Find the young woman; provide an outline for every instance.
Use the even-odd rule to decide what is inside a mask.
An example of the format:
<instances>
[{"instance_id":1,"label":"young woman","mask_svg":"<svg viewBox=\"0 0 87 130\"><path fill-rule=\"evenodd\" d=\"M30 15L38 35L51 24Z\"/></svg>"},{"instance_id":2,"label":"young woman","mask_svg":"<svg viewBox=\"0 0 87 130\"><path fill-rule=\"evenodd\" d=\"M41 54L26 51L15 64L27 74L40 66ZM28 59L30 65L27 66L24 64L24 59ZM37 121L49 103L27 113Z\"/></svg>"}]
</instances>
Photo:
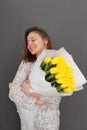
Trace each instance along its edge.
<instances>
[{"instance_id":1,"label":"young woman","mask_svg":"<svg viewBox=\"0 0 87 130\"><path fill-rule=\"evenodd\" d=\"M29 79L29 77L31 74L37 61L37 60L41 60L41 58L45 55L49 56L50 55L54 55L52 54L56 51L54 50L52 50L51 47L50 39L47 33L42 29L36 27L32 27L32 28L27 29L25 33L25 39L24 50L24 54L23 59L19 67L15 77L12 83L9 84L10 91L9 92L9 98L16 104L17 110L19 114L21 121L21 130L59 130L59 122L60 122L59 118L60 114L59 109L59 104L63 95L61 97L61 93L58 97L45 97L36 92L32 92L30 91L31 87L31 83ZM35 73L34 78L39 81L41 79ZM66 96L69 95L71 94L66 94Z\"/></svg>"}]
</instances>

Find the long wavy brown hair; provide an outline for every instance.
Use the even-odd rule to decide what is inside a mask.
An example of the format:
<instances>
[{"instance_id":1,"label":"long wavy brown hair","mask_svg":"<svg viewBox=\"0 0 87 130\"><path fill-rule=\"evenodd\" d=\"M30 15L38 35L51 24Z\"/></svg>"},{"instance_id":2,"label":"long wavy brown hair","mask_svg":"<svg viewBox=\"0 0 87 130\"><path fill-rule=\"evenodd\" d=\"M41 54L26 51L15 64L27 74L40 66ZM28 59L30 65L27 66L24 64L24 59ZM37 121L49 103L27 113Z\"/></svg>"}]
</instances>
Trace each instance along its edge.
<instances>
[{"instance_id":1,"label":"long wavy brown hair","mask_svg":"<svg viewBox=\"0 0 87 130\"><path fill-rule=\"evenodd\" d=\"M28 28L25 32L24 39L24 45L23 54L23 58L24 62L33 62L37 59L36 56L37 55L32 55L28 48L27 47L27 37L31 32L35 32L39 34L42 38L42 39L46 39L48 41L47 45L47 49L51 49L52 48L51 45L50 39L48 35L45 30L42 29L37 27L30 27L32 28Z\"/></svg>"}]
</instances>

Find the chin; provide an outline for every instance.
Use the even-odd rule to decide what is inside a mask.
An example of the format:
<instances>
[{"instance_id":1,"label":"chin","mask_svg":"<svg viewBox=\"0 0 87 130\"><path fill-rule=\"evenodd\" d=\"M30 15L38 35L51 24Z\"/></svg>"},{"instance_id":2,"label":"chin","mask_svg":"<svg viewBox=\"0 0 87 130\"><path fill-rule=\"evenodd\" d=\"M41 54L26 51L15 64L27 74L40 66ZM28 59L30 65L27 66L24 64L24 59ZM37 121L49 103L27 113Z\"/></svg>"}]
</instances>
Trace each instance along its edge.
<instances>
[{"instance_id":1,"label":"chin","mask_svg":"<svg viewBox=\"0 0 87 130\"><path fill-rule=\"evenodd\" d=\"M34 55L37 53L34 51L32 51L31 54Z\"/></svg>"}]
</instances>

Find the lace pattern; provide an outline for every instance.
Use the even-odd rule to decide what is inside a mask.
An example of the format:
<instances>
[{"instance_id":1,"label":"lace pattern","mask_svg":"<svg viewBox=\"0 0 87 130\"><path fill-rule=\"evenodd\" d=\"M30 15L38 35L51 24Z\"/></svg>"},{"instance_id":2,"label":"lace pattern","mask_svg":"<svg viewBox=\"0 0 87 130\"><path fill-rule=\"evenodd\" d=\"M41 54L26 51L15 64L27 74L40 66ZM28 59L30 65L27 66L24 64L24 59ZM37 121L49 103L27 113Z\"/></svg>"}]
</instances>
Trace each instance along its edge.
<instances>
[{"instance_id":1,"label":"lace pattern","mask_svg":"<svg viewBox=\"0 0 87 130\"><path fill-rule=\"evenodd\" d=\"M36 119L35 124L35 130L59 130L59 126L60 120L59 118L60 114L59 108L59 104L61 100L61 97L59 97L55 98L55 96L52 100L52 98L49 98L45 97L47 98L41 97L45 99L43 100L46 100L47 104L45 106L41 106L39 109Z\"/></svg>"},{"instance_id":2,"label":"lace pattern","mask_svg":"<svg viewBox=\"0 0 87 130\"><path fill-rule=\"evenodd\" d=\"M60 119L60 115L59 106L61 99L61 97L54 98L42 97L40 98L44 100L47 102L46 105L42 106L38 106L38 108L36 105L35 108L37 107L37 112L34 111L36 110L34 109L31 111L29 111L19 107L17 109L21 119L21 130L59 130ZM34 129L32 129L32 126L30 127L29 128L29 124L27 128L26 121L27 123L28 125L31 120L32 120L32 116L35 116L34 115L36 112L36 115L34 119L34 123L33 121L34 127L33 125ZM30 114L31 116L29 116L29 113L33 113L31 114ZM26 119L28 120L25 120Z\"/></svg>"},{"instance_id":3,"label":"lace pattern","mask_svg":"<svg viewBox=\"0 0 87 130\"><path fill-rule=\"evenodd\" d=\"M26 95L25 94L21 89L21 85L27 78L30 73L30 72L32 69L34 64L32 63L25 63L22 61L19 67L14 79L12 83L9 83L9 89L10 89L9 93L9 97L15 104L23 107L27 109L32 110L34 108L35 102L35 98L31 97L29 97Z\"/></svg>"}]
</instances>

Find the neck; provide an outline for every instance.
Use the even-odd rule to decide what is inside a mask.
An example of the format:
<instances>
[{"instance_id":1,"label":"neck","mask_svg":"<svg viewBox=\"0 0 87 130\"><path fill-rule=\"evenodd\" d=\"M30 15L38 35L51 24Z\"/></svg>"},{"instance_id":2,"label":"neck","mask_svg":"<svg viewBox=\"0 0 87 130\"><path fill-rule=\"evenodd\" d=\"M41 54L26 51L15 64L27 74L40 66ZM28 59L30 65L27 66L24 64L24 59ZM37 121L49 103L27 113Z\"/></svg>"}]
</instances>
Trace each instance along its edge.
<instances>
[{"instance_id":1,"label":"neck","mask_svg":"<svg viewBox=\"0 0 87 130\"><path fill-rule=\"evenodd\" d=\"M36 56L37 57L46 49L48 48L44 48L43 50L39 52Z\"/></svg>"}]
</instances>

